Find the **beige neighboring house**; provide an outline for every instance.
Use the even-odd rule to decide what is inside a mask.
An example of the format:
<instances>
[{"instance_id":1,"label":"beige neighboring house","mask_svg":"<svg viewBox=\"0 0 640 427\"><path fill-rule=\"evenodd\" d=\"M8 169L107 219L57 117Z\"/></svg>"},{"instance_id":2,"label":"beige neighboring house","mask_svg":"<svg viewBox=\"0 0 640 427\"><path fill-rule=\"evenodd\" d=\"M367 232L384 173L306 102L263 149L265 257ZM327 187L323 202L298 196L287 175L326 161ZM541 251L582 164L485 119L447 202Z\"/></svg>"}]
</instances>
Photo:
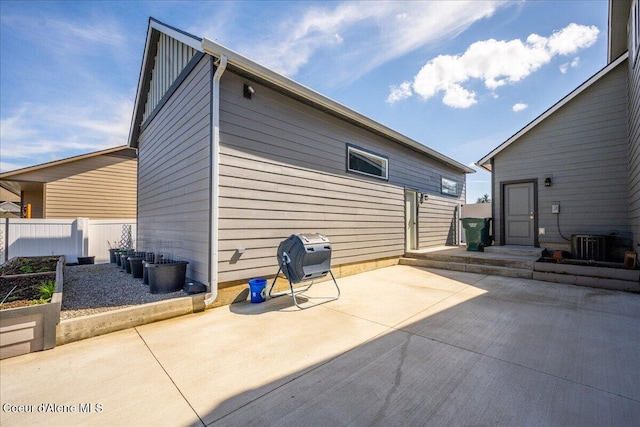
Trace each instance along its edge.
<instances>
[{"instance_id":1,"label":"beige neighboring house","mask_svg":"<svg viewBox=\"0 0 640 427\"><path fill-rule=\"evenodd\" d=\"M16 218L20 217L21 208L20 205L20 195L4 187L0 181L0 218Z\"/></svg>"},{"instance_id":2,"label":"beige neighboring house","mask_svg":"<svg viewBox=\"0 0 640 427\"><path fill-rule=\"evenodd\" d=\"M125 146L112 148L29 167L0 174L0 183L11 191L20 195L19 202L24 206L31 203L31 217L54 219L84 217L92 219L108 219L131 218L136 216L137 185L137 158L136 151Z\"/></svg>"}]
</instances>

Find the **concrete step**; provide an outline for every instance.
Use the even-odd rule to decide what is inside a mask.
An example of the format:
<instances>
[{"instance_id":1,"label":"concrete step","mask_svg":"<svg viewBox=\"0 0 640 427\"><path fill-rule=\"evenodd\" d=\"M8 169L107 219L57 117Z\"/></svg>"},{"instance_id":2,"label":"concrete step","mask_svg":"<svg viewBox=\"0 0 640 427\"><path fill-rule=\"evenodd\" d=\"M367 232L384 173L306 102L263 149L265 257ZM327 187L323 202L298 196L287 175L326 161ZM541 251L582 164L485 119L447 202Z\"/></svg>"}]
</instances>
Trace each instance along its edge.
<instances>
[{"instance_id":1,"label":"concrete step","mask_svg":"<svg viewBox=\"0 0 640 427\"><path fill-rule=\"evenodd\" d=\"M496 254L508 256L538 257L541 257L543 249L527 246L506 245L504 246L489 246L484 248L484 253Z\"/></svg>"},{"instance_id":2,"label":"concrete step","mask_svg":"<svg viewBox=\"0 0 640 427\"><path fill-rule=\"evenodd\" d=\"M536 262L534 265L533 278L537 280L591 287L631 292L640 293L640 271L617 268L611 268L583 265L574 265L567 263L554 263Z\"/></svg>"},{"instance_id":3,"label":"concrete step","mask_svg":"<svg viewBox=\"0 0 640 427\"><path fill-rule=\"evenodd\" d=\"M425 253L410 253L405 256L411 258L451 263L456 263L502 267L520 269L532 270L534 261L538 259L537 257L528 258L511 256L512 257L490 257L478 252L462 252L454 255L434 252L429 252Z\"/></svg>"},{"instance_id":4,"label":"concrete step","mask_svg":"<svg viewBox=\"0 0 640 427\"><path fill-rule=\"evenodd\" d=\"M532 268L518 268L484 264L460 262L460 258L456 261L446 261L433 259L419 258L412 258L404 257L399 260L399 265L407 265L420 267L441 269L448 270L508 277L531 279L533 273Z\"/></svg>"}]
</instances>

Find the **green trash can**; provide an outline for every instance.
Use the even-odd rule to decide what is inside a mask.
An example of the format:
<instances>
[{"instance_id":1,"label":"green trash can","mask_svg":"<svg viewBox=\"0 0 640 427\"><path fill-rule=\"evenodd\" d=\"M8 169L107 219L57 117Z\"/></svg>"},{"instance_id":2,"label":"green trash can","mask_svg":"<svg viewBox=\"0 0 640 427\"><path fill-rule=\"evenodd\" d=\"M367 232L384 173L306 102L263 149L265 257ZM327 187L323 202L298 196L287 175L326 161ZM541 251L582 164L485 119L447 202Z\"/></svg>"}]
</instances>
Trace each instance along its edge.
<instances>
[{"instance_id":1,"label":"green trash can","mask_svg":"<svg viewBox=\"0 0 640 427\"><path fill-rule=\"evenodd\" d=\"M483 251L483 248L491 245L491 241L489 233L491 218L463 218L462 221L466 237L467 251Z\"/></svg>"}]
</instances>

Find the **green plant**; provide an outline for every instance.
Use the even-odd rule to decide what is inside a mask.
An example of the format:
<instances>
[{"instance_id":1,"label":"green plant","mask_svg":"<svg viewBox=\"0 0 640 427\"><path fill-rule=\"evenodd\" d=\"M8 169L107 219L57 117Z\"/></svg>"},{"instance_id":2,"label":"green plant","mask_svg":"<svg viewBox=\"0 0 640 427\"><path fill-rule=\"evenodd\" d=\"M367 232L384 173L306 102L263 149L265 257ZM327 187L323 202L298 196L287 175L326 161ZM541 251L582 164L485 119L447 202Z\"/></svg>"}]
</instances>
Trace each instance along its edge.
<instances>
[{"instance_id":1,"label":"green plant","mask_svg":"<svg viewBox=\"0 0 640 427\"><path fill-rule=\"evenodd\" d=\"M33 273L34 271L34 269L32 265L31 266L32 260L28 259L26 259L23 261L23 265L20 266L19 269L22 273L26 274Z\"/></svg>"},{"instance_id":2,"label":"green plant","mask_svg":"<svg viewBox=\"0 0 640 427\"><path fill-rule=\"evenodd\" d=\"M48 280L43 282L39 285L38 290L41 294L41 298L40 300L44 303L49 302L55 292L56 288L56 284L55 280Z\"/></svg>"}]
</instances>

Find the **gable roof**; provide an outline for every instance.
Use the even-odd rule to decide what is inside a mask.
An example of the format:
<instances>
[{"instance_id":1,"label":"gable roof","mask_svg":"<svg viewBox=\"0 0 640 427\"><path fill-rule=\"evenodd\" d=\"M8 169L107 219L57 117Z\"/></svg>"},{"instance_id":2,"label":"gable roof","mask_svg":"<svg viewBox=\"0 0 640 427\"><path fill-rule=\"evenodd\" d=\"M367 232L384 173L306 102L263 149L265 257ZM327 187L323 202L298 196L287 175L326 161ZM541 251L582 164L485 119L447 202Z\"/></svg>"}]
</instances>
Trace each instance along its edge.
<instances>
[{"instance_id":1,"label":"gable roof","mask_svg":"<svg viewBox=\"0 0 640 427\"><path fill-rule=\"evenodd\" d=\"M476 165L485 169L491 173L491 159L493 158L520 138L569 102L601 79L625 61L628 57L628 52L625 53L599 71L577 88L559 101L504 142L488 154L481 159L475 162Z\"/></svg>"},{"instance_id":2,"label":"gable roof","mask_svg":"<svg viewBox=\"0 0 640 427\"><path fill-rule=\"evenodd\" d=\"M136 158L136 151L125 145L80 155L70 157L54 161L48 162L3 173L0 174L0 179L3 180L12 178L16 178L17 175L33 172L42 169L62 165L67 163L98 156L105 155L128 158Z\"/></svg>"},{"instance_id":3,"label":"gable roof","mask_svg":"<svg viewBox=\"0 0 640 427\"><path fill-rule=\"evenodd\" d=\"M153 59L148 57L152 48L149 44L153 38L153 31L162 32L170 36L180 37L180 40L202 53L207 54L219 59L222 55L227 57L228 68L250 76L293 98L361 127L414 150L422 154L440 161L464 173L476 173L473 169L383 125L321 94L295 81L275 72L207 38L199 38L191 35L150 18L144 55L138 87L129 139L129 146L136 147L141 124L143 106L147 95L143 89L153 66L149 66Z\"/></svg>"}]
</instances>

